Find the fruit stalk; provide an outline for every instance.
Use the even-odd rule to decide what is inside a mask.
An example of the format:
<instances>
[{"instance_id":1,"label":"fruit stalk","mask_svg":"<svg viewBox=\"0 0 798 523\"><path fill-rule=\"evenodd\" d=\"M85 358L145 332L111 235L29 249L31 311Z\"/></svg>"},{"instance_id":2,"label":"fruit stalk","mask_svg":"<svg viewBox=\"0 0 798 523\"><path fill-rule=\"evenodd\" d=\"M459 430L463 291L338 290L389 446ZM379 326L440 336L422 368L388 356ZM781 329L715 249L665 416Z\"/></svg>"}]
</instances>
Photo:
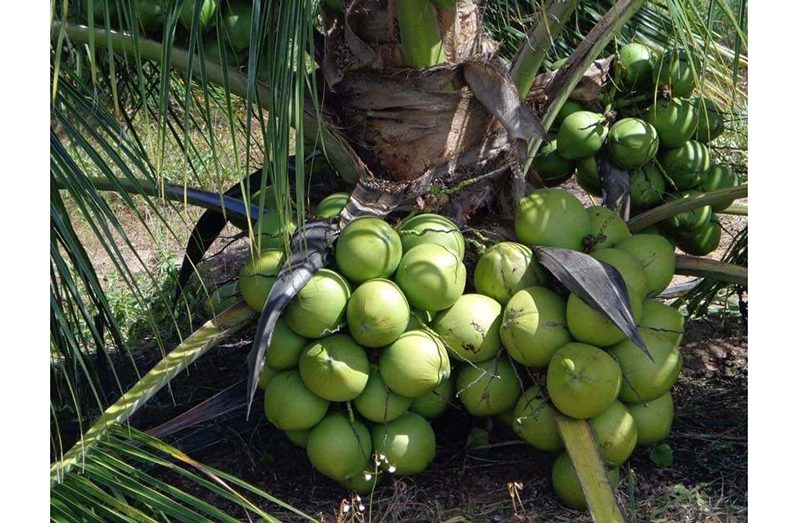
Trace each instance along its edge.
<instances>
[{"instance_id":1,"label":"fruit stalk","mask_svg":"<svg viewBox=\"0 0 798 523\"><path fill-rule=\"evenodd\" d=\"M642 213L634 217L628 221L628 225L631 232L634 233L681 213L687 211L701 207L708 206L737 199L747 197L747 183L736 187L720 189L708 192L701 195L675 200L664 204L648 211Z\"/></svg>"},{"instance_id":2,"label":"fruit stalk","mask_svg":"<svg viewBox=\"0 0 798 523\"><path fill-rule=\"evenodd\" d=\"M747 267L726 263L704 258L684 255L677 255L676 260L676 274L702 277L740 285L747 286Z\"/></svg>"},{"instance_id":3,"label":"fruit stalk","mask_svg":"<svg viewBox=\"0 0 798 523\"><path fill-rule=\"evenodd\" d=\"M395 2L396 15L398 20L405 65L415 68L421 68L430 67L446 61L440 30L438 24L437 11L433 4L426 0L402 0Z\"/></svg>"}]
</instances>

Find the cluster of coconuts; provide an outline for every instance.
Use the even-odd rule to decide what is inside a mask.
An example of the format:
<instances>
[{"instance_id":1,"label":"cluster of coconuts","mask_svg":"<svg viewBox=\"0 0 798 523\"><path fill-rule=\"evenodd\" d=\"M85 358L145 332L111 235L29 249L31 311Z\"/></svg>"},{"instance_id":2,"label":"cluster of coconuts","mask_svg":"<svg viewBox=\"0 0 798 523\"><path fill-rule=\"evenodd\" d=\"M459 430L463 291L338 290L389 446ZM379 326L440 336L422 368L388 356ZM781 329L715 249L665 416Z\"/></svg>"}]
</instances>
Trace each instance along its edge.
<instances>
[{"instance_id":1,"label":"cluster of coconuts","mask_svg":"<svg viewBox=\"0 0 798 523\"><path fill-rule=\"evenodd\" d=\"M547 186L558 186L575 174L577 183L588 193L601 197L602 191L596 158L603 148L614 165L629 172L631 209L634 215L668 201L739 184L738 176L729 166L712 162L709 143L724 132L724 116L713 101L699 96L691 98L697 77L686 52L671 50L657 56L653 50L643 44L631 43L618 50L614 73L615 99L609 102L612 109L604 114L590 110L575 100L567 100L553 124L558 128L553 140L542 148L532 164ZM732 200L682 213L650 230L666 236L685 253L701 256L709 254L718 248L722 229L714 213L727 209Z\"/></svg>"},{"instance_id":2,"label":"cluster of coconuts","mask_svg":"<svg viewBox=\"0 0 798 523\"><path fill-rule=\"evenodd\" d=\"M513 408L498 415L513 428L514 433L537 449L560 453L552 470L554 489L563 502L577 510L587 506L571 462L564 449L553 415L554 409L573 418L589 420L612 482L618 484L617 468L627 460L636 446L652 444L668 436L673 416L673 404L670 392L683 365L679 347L684 328L684 318L678 311L654 299L668 286L675 272L675 248L665 237L655 234L632 234L617 213L601 206L585 208L577 198L563 189L551 188L535 191L520 202L515 223L516 237L526 246L550 246L588 252L592 257L615 268L623 278L637 326L653 361L606 317L575 294L561 295L545 285L545 281L515 283L518 274L538 274L539 270L533 256L525 262L494 254L498 249L527 249L518 244L500 244L489 249L476 265L475 286L486 294L501 281L509 297L505 303L499 330L502 344L518 373L519 368L540 369L539 373L529 372L533 384L518 396Z\"/></svg>"}]
</instances>

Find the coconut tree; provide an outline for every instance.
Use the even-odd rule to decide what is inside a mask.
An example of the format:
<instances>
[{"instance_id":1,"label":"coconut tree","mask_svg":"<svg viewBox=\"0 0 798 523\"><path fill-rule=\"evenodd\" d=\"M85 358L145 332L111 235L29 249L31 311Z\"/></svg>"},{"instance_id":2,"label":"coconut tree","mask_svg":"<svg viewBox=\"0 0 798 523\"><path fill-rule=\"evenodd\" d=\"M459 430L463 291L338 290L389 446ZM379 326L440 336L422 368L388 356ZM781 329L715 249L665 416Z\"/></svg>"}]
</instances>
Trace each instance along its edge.
<instances>
[{"instance_id":1,"label":"coconut tree","mask_svg":"<svg viewBox=\"0 0 798 523\"><path fill-rule=\"evenodd\" d=\"M182 341L147 373L140 372L117 324L104 287L76 229L76 219L88 227L137 301L148 300L131 265L139 255L104 195L112 193L146 225L153 216L177 240L167 215L179 215L186 204L206 209L188 243L177 296L207 248L228 221L241 227L252 240L271 233L299 260L289 283L295 289L326 261L327 245L343 224L355 216L432 208L463 225L489 207L510 215L519 199L544 184L531 165L558 112L570 97L604 111L615 49L635 38L663 51L677 46L692 51L686 56L700 74L700 92L728 109L739 104L744 93L736 79L745 60L745 2L710 1L707 5L681 0L549 0L544 3L464 0L293 0L289 2L214 0L143 2L125 0L52 3L51 54L51 345L53 385L52 511L57 520L150 520L165 517L230 520L221 510L146 473L146 467L163 463L162 452L183 463L174 470L198 485L268 520L265 502L281 503L250 484L194 461L159 440L123 426L136 409L218 341L257 319L244 305L233 306L190 334L182 331L171 296L161 298ZM588 498L595 517L618 509L607 499L608 485L584 424L563 418L560 423L578 471L598 471L598 486ZM639 229L687 209L745 195L744 186L667 204L635 218L630 227ZM274 293L259 322L252 355L249 398L274 321L291 294ZM339 218L305 226L308 204L341 187L352 193ZM63 435L58 425L68 416L95 421L80 429L77 444ZM178 151L188 169L181 177L165 169L168 151ZM725 281L744 282L744 272L719 264L710 273ZM232 159L221 152L217 113L232 136ZM133 121L149 120L157 130L156 144L146 143ZM130 388L118 376L123 365L141 378ZM682 261L686 271L705 274L708 267L693 259ZM225 188L223 171L239 172L239 183ZM554 56L568 56L564 64L544 72ZM149 317L157 345L163 348L156 319ZM733 39L716 31L719 22L732 29ZM213 186L200 188L197 182L210 172ZM612 183L606 182L605 193L612 201ZM143 273L155 279L144 263Z\"/></svg>"}]
</instances>

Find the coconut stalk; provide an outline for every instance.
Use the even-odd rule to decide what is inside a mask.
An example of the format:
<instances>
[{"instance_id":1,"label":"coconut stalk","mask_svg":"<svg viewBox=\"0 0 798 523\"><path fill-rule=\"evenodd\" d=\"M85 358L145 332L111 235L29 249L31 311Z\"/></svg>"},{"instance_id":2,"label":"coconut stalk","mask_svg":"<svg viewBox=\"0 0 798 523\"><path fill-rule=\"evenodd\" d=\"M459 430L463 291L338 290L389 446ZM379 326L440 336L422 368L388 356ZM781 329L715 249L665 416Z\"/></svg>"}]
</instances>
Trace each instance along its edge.
<instances>
[{"instance_id":1,"label":"coconut stalk","mask_svg":"<svg viewBox=\"0 0 798 523\"><path fill-rule=\"evenodd\" d=\"M737 187L719 189L696 196L681 199L669 202L631 218L627 223L631 232L633 233L662 221L680 213L704 206L709 206L741 198L747 197L747 183Z\"/></svg>"},{"instance_id":2,"label":"coconut stalk","mask_svg":"<svg viewBox=\"0 0 798 523\"><path fill-rule=\"evenodd\" d=\"M526 42L514 58L510 74L517 88L519 95L522 99L526 98L542 64L546 54L553 41L561 31L575 9L578 0L548 0L539 13L539 20L531 32L527 34Z\"/></svg>"},{"instance_id":3,"label":"coconut stalk","mask_svg":"<svg viewBox=\"0 0 798 523\"><path fill-rule=\"evenodd\" d=\"M747 204L741 203L734 203L727 208L717 212L717 214L731 215L738 216L748 216L748 208Z\"/></svg>"},{"instance_id":4,"label":"coconut stalk","mask_svg":"<svg viewBox=\"0 0 798 523\"><path fill-rule=\"evenodd\" d=\"M163 57L164 47L162 42L144 38L134 39L133 35L69 23L54 21L51 26L51 34L53 39L63 31L70 42L74 44L87 44L93 39L95 45L105 47L124 57L152 61L160 63ZM360 177L366 174L367 170L345 139L332 130L320 120L311 103L305 103L306 108L303 115L303 133L306 139L316 141L320 133L324 144L324 152L329 162L346 181L353 183ZM241 72L210 61L201 64L196 56L192 58L187 51L174 47L169 50L169 62L166 66L188 74L190 61L192 74L201 75L203 67L208 82L227 87L231 93L245 99L247 98L247 75ZM271 88L263 82L257 82L257 99L264 103L271 99Z\"/></svg>"},{"instance_id":5,"label":"coconut stalk","mask_svg":"<svg viewBox=\"0 0 798 523\"><path fill-rule=\"evenodd\" d=\"M443 63L446 59L435 6L428 0L399 0L394 3L399 27L404 60L405 65L416 69L429 67Z\"/></svg>"},{"instance_id":6,"label":"coconut stalk","mask_svg":"<svg viewBox=\"0 0 798 523\"><path fill-rule=\"evenodd\" d=\"M107 409L72 448L64 454L61 460L51 465L50 474L51 485L62 480L64 475L74 466L80 464L84 456L110 429L127 420L143 405L178 374L226 337L238 331L247 325L256 313L242 301L224 311L204 324L181 343L160 361L116 402Z\"/></svg>"},{"instance_id":7,"label":"coconut stalk","mask_svg":"<svg viewBox=\"0 0 798 523\"><path fill-rule=\"evenodd\" d=\"M683 275L702 277L706 279L712 279L739 285L747 286L747 267L718 261L705 258L683 255L677 255L676 260L676 273Z\"/></svg>"}]
</instances>

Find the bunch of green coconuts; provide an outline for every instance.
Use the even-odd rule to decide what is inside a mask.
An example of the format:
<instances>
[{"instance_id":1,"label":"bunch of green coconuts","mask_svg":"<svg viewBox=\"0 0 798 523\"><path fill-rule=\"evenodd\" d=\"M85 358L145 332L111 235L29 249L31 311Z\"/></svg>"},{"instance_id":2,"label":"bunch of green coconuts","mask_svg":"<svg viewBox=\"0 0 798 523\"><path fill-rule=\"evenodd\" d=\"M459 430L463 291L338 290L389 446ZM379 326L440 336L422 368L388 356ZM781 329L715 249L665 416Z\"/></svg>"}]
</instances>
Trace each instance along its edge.
<instances>
[{"instance_id":1,"label":"bunch of green coconuts","mask_svg":"<svg viewBox=\"0 0 798 523\"><path fill-rule=\"evenodd\" d=\"M521 201L515 218L516 242L501 242L484 249L470 276L464 263L465 241L457 225L436 214L416 214L394 225L375 217L358 217L344 228L334 246L334 262L318 272L294 299L278 321L259 382L263 389L266 417L294 443L304 448L312 465L323 474L359 493L368 493L384 476L421 473L435 457L436 439L431 422L453 405L478 418L494 418L536 449L558 453L553 470L554 491L571 507L583 509L586 505L554 420L554 409L572 418L589 419L612 479L636 447L661 441L669 434L674 408L670 393L683 363L678 347L685 322L679 312L654 299L669 285L675 270L675 248L665 237L654 234L632 234L617 213L601 206L585 208L575 196L560 188L539 189ZM637 325L653 362L608 319L574 294L563 294L537 261L530 246L552 246L582 251L617 269L624 279ZM261 311L286 255L275 238L281 231L273 227L261 232L255 255L241 268L237 290L226 287L229 298L218 297L219 307L240 296L253 308ZM324 199L315 211L318 218L337 216L349 196L340 192Z\"/></svg>"},{"instance_id":2,"label":"bunch of green coconuts","mask_svg":"<svg viewBox=\"0 0 798 523\"><path fill-rule=\"evenodd\" d=\"M629 172L631 212L637 214L669 201L740 184L732 167L712 162L711 142L723 133L725 126L723 116L715 103L701 96L691 96L695 88L697 75L694 70L698 57L691 61L686 51L669 50L658 56L646 45L631 42L621 48L616 57L611 93L603 98L609 108L603 113L591 110L575 100L567 100L554 122L554 139L542 148L532 165L548 187L560 185L575 175L577 183L590 194L601 197L602 191L596 158L603 149L614 165ZM650 232L663 235L687 254L703 256L715 251L720 244L721 226L715 214L732 204L732 200L682 213L652 228Z\"/></svg>"}]
</instances>

